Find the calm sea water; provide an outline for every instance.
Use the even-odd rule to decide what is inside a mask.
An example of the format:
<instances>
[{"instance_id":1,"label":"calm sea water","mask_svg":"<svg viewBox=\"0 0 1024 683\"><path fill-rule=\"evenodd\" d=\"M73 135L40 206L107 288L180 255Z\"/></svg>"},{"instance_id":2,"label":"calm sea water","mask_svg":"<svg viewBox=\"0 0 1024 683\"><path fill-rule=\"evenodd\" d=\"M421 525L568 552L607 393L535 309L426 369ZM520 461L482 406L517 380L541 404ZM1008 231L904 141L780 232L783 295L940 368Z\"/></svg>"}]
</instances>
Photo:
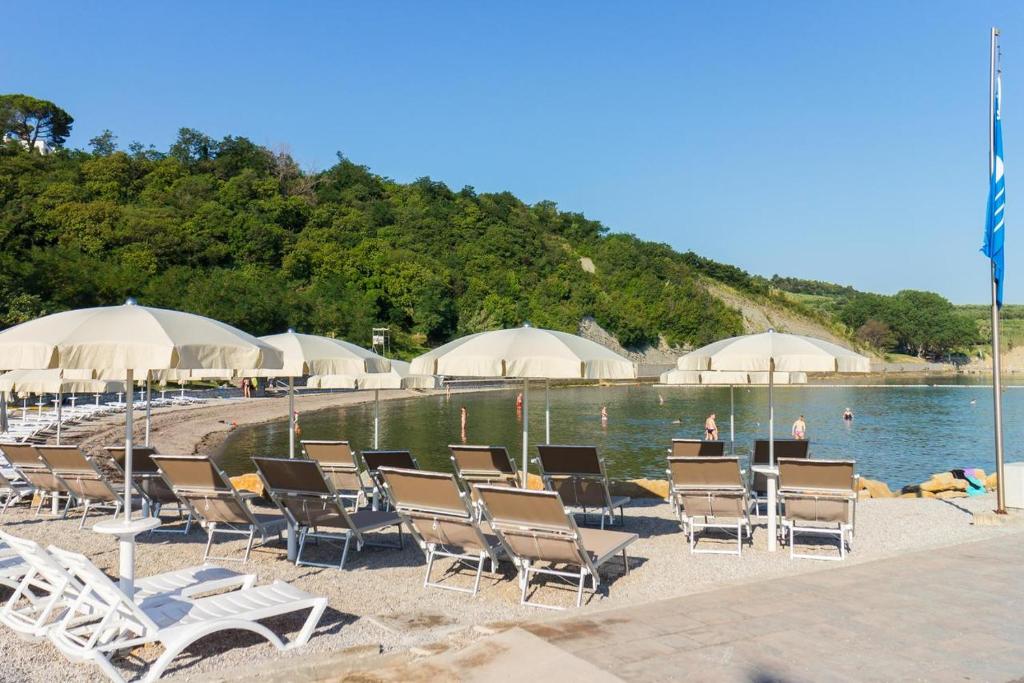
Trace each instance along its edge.
<instances>
[{"instance_id":1,"label":"calm sea water","mask_svg":"<svg viewBox=\"0 0 1024 683\"><path fill-rule=\"evenodd\" d=\"M776 437L788 438L792 421L801 413L807 421L812 457L850 457L857 460L860 474L897 486L924 480L934 472L963 467L993 468L991 389L961 379L961 386L781 387L776 390ZM723 439L729 439L730 388L624 386L551 389L552 443L595 444L604 455L611 477L664 477L665 451L672 437L700 438L705 416L715 410ZM381 403L381 448L411 449L425 468L450 470L447 444L461 442L459 411L465 405L469 411L467 443L505 445L517 460L521 455L521 423L515 411L516 389L389 401ZM372 447L373 403L304 414L300 419L303 439L348 439L358 449ZM221 465L232 474L252 470L251 456L287 456L287 422L283 421L237 429L219 453ZM767 388L738 387L735 391L735 452L748 455L754 439L767 436ZM1004 422L1007 461L1024 460L1024 387L1011 387L1004 392ZM530 392L530 443L544 442L544 390L540 386ZM856 413L852 424L840 419L846 406ZM607 405L609 420L604 426L600 419L600 408ZM950 377L934 378L935 383L951 383Z\"/></svg>"}]
</instances>

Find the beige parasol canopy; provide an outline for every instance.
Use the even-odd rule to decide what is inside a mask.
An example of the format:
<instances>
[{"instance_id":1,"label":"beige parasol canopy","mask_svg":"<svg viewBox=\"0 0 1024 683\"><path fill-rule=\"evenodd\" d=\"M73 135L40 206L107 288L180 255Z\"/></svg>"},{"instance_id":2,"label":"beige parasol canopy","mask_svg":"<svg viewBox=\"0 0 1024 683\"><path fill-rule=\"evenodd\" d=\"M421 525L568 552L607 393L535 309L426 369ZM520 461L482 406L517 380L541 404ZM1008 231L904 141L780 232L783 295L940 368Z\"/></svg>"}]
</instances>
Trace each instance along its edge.
<instances>
[{"instance_id":1,"label":"beige parasol canopy","mask_svg":"<svg viewBox=\"0 0 1024 683\"><path fill-rule=\"evenodd\" d=\"M452 341L414 359L411 364L411 373L418 374L477 377L523 378L523 430L522 445L523 473L528 471L528 423L529 379L581 379L604 380L633 379L637 376L635 364L611 350L592 341L573 334L525 326L518 328L476 333ZM550 405L547 401L546 412L546 441L550 443Z\"/></svg>"},{"instance_id":2,"label":"beige parasol canopy","mask_svg":"<svg viewBox=\"0 0 1024 683\"><path fill-rule=\"evenodd\" d=\"M677 367L681 370L766 371L783 371L861 373L870 372L870 359L833 343L811 337L769 331L768 332L729 338L715 342L678 358Z\"/></svg>"},{"instance_id":3,"label":"beige parasol canopy","mask_svg":"<svg viewBox=\"0 0 1024 683\"><path fill-rule=\"evenodd\" d=\"M120 306L90 308L57 313L23 323L0 333L0 368L17 369L71 368L101 370L132 370L136 373L173 368L243 368L280 367L284 361L280 351L248 334L219 321L184 312L141 306L130 303Z\"/></svg>"},{"instance_id":4,"label":"beige parasol canopy","mask_svg":"<svg viewBox=\"0 0 1024 683\"><path fill-rule=\"evenodd\" d=\"M417 374L477 377L504 377L550 379L632 379L636 377L635 364L611 350L597 343L573 334L525 326L520 328L483 332L466 336L448 343L414 359L411 364L411 372Z\"/></svg>"},{"instance_id":5,"label":"beige parasol canopy","mask_svg":"<svg viewBox=\"0 0 1024 683\"><path fill-rule=\"evenodd\" d=\"M357 374L387 372L390 368L390 361L373 352L346 341L317 335L301 334L290 330L285 333L259 337L262 341L272 345L282 351L284 355L283 367L279 370L256 372L259 376L290 377L299 377L307 375Z\"/></svg>"}]
</instances>

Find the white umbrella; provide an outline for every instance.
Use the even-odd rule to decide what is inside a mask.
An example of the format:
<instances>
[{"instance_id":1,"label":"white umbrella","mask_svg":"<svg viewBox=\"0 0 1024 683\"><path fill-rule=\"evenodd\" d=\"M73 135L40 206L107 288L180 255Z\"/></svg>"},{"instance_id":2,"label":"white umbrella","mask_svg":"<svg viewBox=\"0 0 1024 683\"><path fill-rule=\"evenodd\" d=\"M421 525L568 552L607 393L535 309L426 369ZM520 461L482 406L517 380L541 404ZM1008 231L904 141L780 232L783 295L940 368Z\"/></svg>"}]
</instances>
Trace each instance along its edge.
<instances>
[{"instance_id":1,"label":"white umbrella","mask_svg":"<svg viewBox=\"0 0 1024 683\"><path fill-rule=\"evenodd\" d=\"M0 392L25 396L31 394L42 395L51 393L56 395L57 428L56 441L60 446L62 431L62 402L64 393L107 393L124 391L124 383L85 378L82 372L69 372L67 377L61 369L48 369L46 370L14 370L0 375Z\"/></svg>"},{"instance_id":2,"label":"white umbrella","mask_svg":"<svg viewBox=\"0 0 1024 683\"><path fill-rule=\"evenodd\" d=\"M377 373L364 373L357 375L330 374L309 376L306 387L324 389L348 389L373 390L375 399L374 414L374 449L379 448L379 391L383 389L434 389L439 387L438 377L431 375L419 375L410 373L410 363L397 360L390 360L390 371Z\"/></svg>"},{"instance_id":3,"label":"white umbrella","mask_svg":"<svg viewBox=\"0 0 1024 683\"><path fill-rule=\"evenodd\" d=\"M585 338L562 332L527 326L473 334L452 341L414 359L411 364L411 372L417 374L459 376L523 378L523 437L522 441L523 485L526 486L528 465L528 415L529 379L581 379L604 380L631 379L637 377L635 364L607 348ZM546 440L550 443L550 403L546 400Z\"/></svg>"},{"instance_id":4,"label":"white umbrella","mask_svg":"<svg viewBox=\"0 0 1024 683\"><path fill-rule=\"evenodd\" d=\"M127 385L131 387L136 373L175 368L249 368L280 367L284 361L280 351L248 334L219 321L184 312L140 306L129 300L125 305L74 310L45 316L0 332L0 367L15 369L40 369L53 368L123 372ZM99 523L93 529L119 536L121 552L120 561L121 584L126 593L133 594L134 536L153 526L152 522L132 521L132 486L125 485L125 519ZM133 400L126 401L125 482L132 482Z\"/></svg>"},{"instance_id":5,"label":"white umbrella","mask_svg":"<svg viewBox=\"0 0 1024 683\"><path fill-rule=\"evenodd\" d=\"M387 372L390 368L390 361L373 352L346 341L322 336L297 333L289 329L286 333L264 336L261 340L283 351L284 364L280 370L255 372L258 377L288 377L289 415L289 457L295 458L294 378L307 375L322 374L353 374Z\"/></svg>"},{"instance_id":6,"label":"white umbrella","mask_svg":"<svg viewBox=\"0 0 1024 683\"><path fill-rule=\"evenodd\" d=\"M834 373L859 373L870 372L870 359L833 343L810 337L770 331L763 333L735 337L715 342L678 358L677 367L681 370L710 370L767 372L769 396L769 467L774 469L774 376L776 371ZM769 531L769 550L775 550L775 480L769 476L768 505Z\"/></svg>"}]
</instances>

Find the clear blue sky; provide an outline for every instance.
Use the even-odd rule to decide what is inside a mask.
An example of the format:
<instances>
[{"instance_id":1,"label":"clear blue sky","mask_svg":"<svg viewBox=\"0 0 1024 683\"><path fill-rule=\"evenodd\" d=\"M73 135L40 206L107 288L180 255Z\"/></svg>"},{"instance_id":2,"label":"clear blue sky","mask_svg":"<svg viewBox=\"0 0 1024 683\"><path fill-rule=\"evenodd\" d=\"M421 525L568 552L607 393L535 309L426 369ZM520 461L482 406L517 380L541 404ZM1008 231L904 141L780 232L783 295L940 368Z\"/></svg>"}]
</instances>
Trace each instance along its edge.
<instances>
[{"instance_id":1,"label":"clear blue sky","mask_svg":"<svg viewBox=\"0 0 1024 683\"><path fill-rule=\"evenodd\" d=\"M510 190L530 202L547 198L622 231L665 242L766 275L777 273L839 282L886 293L905 288L933 289L958 302L987 302L987 263L979 253L986 195L988 27L1003 28L1005 150L1007 174L1007 302L1024 304L1024 215L1013 211L1024 184L1024 102L1024 4L1011 2L780 2L776 3L507 3L295 3L47 3L9 25L0 44L0 90L52 99L75 116L74 147L109 127L124 145L136 139L165 150L183 125L217 136L242 135L269 146L286 145L305 168L330 167L337 151L381 174L404 181L426 176L483 191Z\"/></svg>"}]
</instances>

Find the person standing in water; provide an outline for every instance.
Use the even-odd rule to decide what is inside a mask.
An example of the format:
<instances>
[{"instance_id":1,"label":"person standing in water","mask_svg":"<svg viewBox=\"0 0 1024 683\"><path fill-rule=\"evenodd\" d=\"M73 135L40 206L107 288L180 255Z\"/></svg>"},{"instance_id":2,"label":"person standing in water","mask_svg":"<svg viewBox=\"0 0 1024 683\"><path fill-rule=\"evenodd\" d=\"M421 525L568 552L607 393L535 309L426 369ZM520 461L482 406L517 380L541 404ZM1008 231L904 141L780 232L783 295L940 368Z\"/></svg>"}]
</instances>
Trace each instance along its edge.
<instances>
[{"instance_id":1,"label":"person standing in water","mask_svg":"<svg viewBox=\"0 0 1024 683\"><path fill-rule=\"evenodd\" d=\"M848 406L844 412L842 416L844 421L851 422L854 417L852 410Z\"/></svg>"},{"instance_id":2,"label":"person standing in water","mask_svg":"<svg viewBox=\"0 0 1024 683\"><path fill-rule=\"evenodd\" d=\"M719 433L716 421L716 413L712 413L705 419L704 430L704 440L718 440L719 436Z\"/></svg>"},{"instance_id":3,"label":"person standing in water","mask_svg":"<svg viewBox=\"0 0 1024 683\"><path fill-rule=\"evenodd\" d=\"M807 426L803 415L800 415L796 421L793 424L791 432L792 434L792 438L799 440L804 440L806 437Z\"/></svg>"},{"instance_id":4,"label":"person standing in water","mask_svg":"<svg viewBox=\"0 0 1024 683\"><path fill-rule=\"evenodd\" d=\"M607 423L608 419L608 414L607 407L603 405L600 411L600 416L602 423Z\"/></svg>"},{"instance_id":5,"label":"person standing in water","mask_svg":"<svg viewBox=\"0 0 1024 683\"><path fill-rule=\"evenodd\" d=\"M463 405L460 409L460 426L461 424L460 434L462 442L465 443L467 439L467 434L468 412L467 408Z\"/></svg>"}]
</instances>

